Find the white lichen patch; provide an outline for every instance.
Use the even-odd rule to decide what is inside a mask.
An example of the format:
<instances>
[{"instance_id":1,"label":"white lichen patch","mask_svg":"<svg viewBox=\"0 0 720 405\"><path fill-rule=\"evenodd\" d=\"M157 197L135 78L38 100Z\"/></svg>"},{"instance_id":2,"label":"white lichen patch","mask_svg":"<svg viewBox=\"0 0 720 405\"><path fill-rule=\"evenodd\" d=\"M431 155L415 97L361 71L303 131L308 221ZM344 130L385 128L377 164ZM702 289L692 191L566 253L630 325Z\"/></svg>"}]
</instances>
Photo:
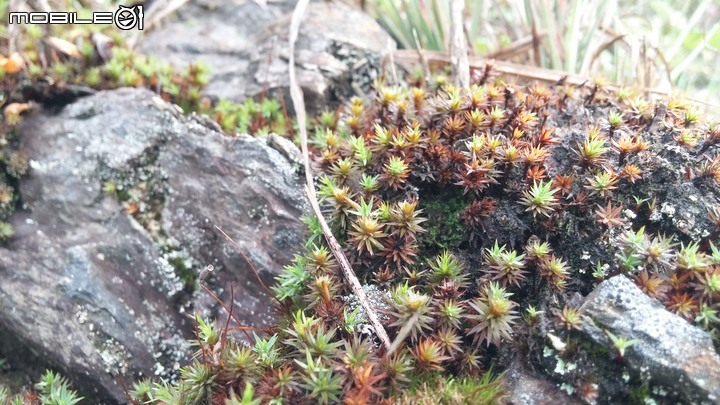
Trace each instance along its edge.
<instances>
[{"instance_id":1,"label":"white lichen patch","mask_svg":"<svg viewBox=\"0 0 720 405\"><path fill-rule=\"evenodd\" d=\"M76 319L77 319L80 324L85 324L88 318L88 314L87 310L83 305L82 307L81 305L77 307L75 314Z\"/></svg>"},{"instance_id":2,"label":"white lichen patch","mask_svg":"<svg viewBox=\"0 0 720 405\"><path fill-rule=\"evenodd\" d=\"M180 365L185 360L185 356L189 349L189 343L172 327L172 322L164 320L160 317L156 316L157 310L154 305L147 301L143 301L143 305L149 314L147 317L137 317L135 323L137 328L134 334L135 338L145 343L154 360L153 367L153 374L156 376L172 383L177 382Z\"/></svg>"},{"instance_id":3,"label":"white lichen patch","mask_svg":"<svg viewBox=\"0 0 720 405\"><path fill-rule=\"evenodd\" d=\"M662 202L660 211L661 213L666 215L671 218L675 215L676 210L675 206L667 202Z\"/></svg>"},{"instance_id":4,"label":"white lichen patch","mask_svg":"<svg viewBox=\"0 0 720 405\"><path fill-rule=\"evenodd\" d=\"M132 356L127 350L126 348L111 338L106 338L100 345L97 351L105 366L105 372L114 375L123 375L128 373L128 361Z\"/></svg>"},{"instance_id":5,"label":"white lichen patch","mask_svg":"<svg viewBox=\"0 0 720 405\"><path fill-rule=\"evenodd\" d=\"M384 312L390 308L387 302L387 298L389 297L389 293L381 290L375 285L363 285L362 289L367 297L370 305L375 311L381 323L388 321L388 318ZM341 300L345 302L348 312L352 312L359 308L358 313L358 319L362 321L357 327L360 333L366 335L374 335L374 330L367 320L365 312L359 300L354 294L351 294L346 296L342 296Z\"/></svg>"},{"instance_id":6,"label":"white lichen patch","mask_svg":"<svg viewBox=\"0 0 720 405\"><path fill-rule=\"evenodd\" d=\"M167 256L158 258L157 263L161 280L151 280L150 285L161 290L169 297L173 297L184 289L184 285L182 281L176 273L175 268L171 265Z\"/></svg>"},{"instance_id":7,"label":"white lichen patch","mask_svg":"<svg viewBox=\"0 0 720 405\"><path fill-rule=\"evenodd\" d=\"M572 395L573 394L575 389L574 388L571 384L566 383L562 383L560 387L560 389L566 392L567 392L568 395Z\"/></svg>"},{"instance_id":8,"label":"white lichen patch","mask_svg":"<svg viewBox=\"0 0 720 405\"><path fill-rule=\"evenodd\" d=\"M662 220L662 213L656 209L652 211L648 219L652 222L658 222Z\"/></svg>"}]
</instances>

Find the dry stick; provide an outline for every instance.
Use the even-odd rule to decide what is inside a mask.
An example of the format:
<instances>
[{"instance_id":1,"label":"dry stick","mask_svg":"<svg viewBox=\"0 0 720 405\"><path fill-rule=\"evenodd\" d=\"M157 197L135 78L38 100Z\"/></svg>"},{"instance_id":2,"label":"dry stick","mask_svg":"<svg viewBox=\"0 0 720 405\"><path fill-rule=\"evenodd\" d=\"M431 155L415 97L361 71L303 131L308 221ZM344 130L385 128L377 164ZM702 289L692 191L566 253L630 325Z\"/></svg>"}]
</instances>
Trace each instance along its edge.
<instances>
[{"instance_id":1,"label":"dry stick","mask_svg":"<svg viewBox=\"0 0 720 405\"><path fill-rule=\"evenodd\" d=\"M20 24L9 24L7 30L8 34L8 57L18 50L18 45L21 41L22 31L20 28ZM15 12L20 11L20 7L22 2L21 0L10 0L10 3L8 9L9 12Z\"/></svg>"},{"instance_id":2,"label":"dry stick","mask_svg":"<svg viewBox=\"0 0 720 405\"><path fill-rule=\"evenodd\" d=\"M615 37L598 47L591 58L589 65L587 70L588 72L592 70L591 68L598 59L602 53L613 45L618 41L622 40L626 35L622 34L623 35L616 35Z\"/></svg>"},{"instance_id":3,"label":"dry stick","mask_svg":"<svg viewBox=\"0 0 720 405\"><path fill-rule=\"evenodd\" d=\"M370 304L368 299L341 248L331 231L321 212L315 191L308 147L306 125L306 114L303 93L297 82L295 67L295 58L294 53L300 25L303 16L309 0L299 0L292 15L289 36L289 70L290 92L296 114L301 142L301 146L303 155L306 180L305 188L312 208L317 217L324 235L328 244L339 264L354 293L360 302L374 330L386 349L390 349L391 345L390 340L375 311Z\"/></svg>"},{"instance_id":4,"label":"dry stick","mask_svg":"<svg viewBox=\"0 0 720 405\"><path fill-rule=\"evenodd\" d=\"M565 83L577 86L582 86L591 81L588 78L580 75L566 73L562 71L543 68L496 60L491 60L479 57L470 57L469 64L474 68L481 68L491 61L494 65L493 70L500 73L525 79L542 81L549 83L556 83L563 79ZM431 67L444 66L450 63L450 59L447 55L440 52L426 50L424 53L427 60ZM395 60L400 63L417 63L419 59L415 50L399 50L394 53ZM671 92L654 89L644 88L640 88L643 92L659 96L670 96ZM690 98L688 100L698 105L702 105L714 108L718 108L719 106L704 101ZM615 92L621 86L611 85L605 85L604 88Z\"/></svg>"},{"instance_id":5,"label":"dry stick","mask_svg":"<svg viewBox=\"0 0 720 405\"><path fill-rule=\"evenodd\" d=\"M396 85L399 83L398 80L396 66L392 50L388 52L387 57L388 62L392 79L393 81L392 85Z\"/></svg>"},{"instance_id":6,"label":"dry stick","mask_svg":"<svg viewBox=\"0 0 720 405\"><path fill-rule=\"evenodd\" d=\"M510 44L484 56L486 59L498 59L505 60L519 55L528 53L529 50L533 48L535 40L540 41L548 34L543 33L539 33L537 39L532 35L519 39Z\"/></svg>"},{"instance_id":7,"label":"dry stick","mask_svg":"<svg viewBox=\"0 0 720 405\"><path fill-rule=\"evenodd\" d=\"M189 0L169 0L165 1L159 1L153 2L149 8L145 12L145 19L147 23L144 26L143 31L137 30L131 35L127 42L129 48L134 49L138 42L141 36L145 31L158 26L161 21L168 16L182 7Z\"/></svg>"},{"instance_id":8,"label":"dry stick","mask_svg":"<svg viewBox=\"0 0 720 405\"><path fill-rule=\"evenodd\" d=\"M227 339L227 334L231 318L232 318L234 307L235 302L234 301L234 290L232 284L230 288L231 292L231 304L230 309L225 325L223 332L224 337L222 341L221 348L222 350L223 348L224 350Z\"/></svg>"},{"instance_id":9,"label":"dry stick","mask_svg":"<svg viewBox=\"0 0 720 405\"><path fill-rule=\"evenodd\" d=\"M413 28L412 31L414 39L416 49L417 49L419 59L420 59L423 70L425 82L429 81L431 77L431 71L427 60L424 55L422 44L420 42L417 32L415 28Z\"/></svg>"},{"instance_id":10,"label":"dry stick","mask_svg":"<svg viewBox=\"0 0 720 405\"><path fill-rule=\"evenodd\" d=\"M232 328L233 330L237 329L238 330L242 330L250 340L250 337L247 331L256 331L260 332L267 333L267 329L255 328L256 327L243 326L239 319L235 316L229 308L211 291L208 287L201 283L200 286L217 302L222 306L225 311L229 313L232 318L238 325L238 326Z\"/></svg>"},{"instance_id":11,"label":"dry stick","mask_svg":"<svg viewBox=\"0 0 720 405\"><path fill-rule=\"evenodd\" d=\"M452 71L452 75L454 83L462 88L470 88L470 76L467 46L463 30L463 17L465 4L464 0L450 0L450 12L451 16L450 29L450 50Z\"/></svg>"},{"instance_id":12,"label":"dry stick","mask_svg":"<svg viewBox=\"0 0 720 405\"><path fill-rule=\"evenodd\" d=\"M542 37L538 32L534 19L533 18L532 27L532 38L533 56L536 67L541 65L540 44Z\"/></svg>"}]
</instances>

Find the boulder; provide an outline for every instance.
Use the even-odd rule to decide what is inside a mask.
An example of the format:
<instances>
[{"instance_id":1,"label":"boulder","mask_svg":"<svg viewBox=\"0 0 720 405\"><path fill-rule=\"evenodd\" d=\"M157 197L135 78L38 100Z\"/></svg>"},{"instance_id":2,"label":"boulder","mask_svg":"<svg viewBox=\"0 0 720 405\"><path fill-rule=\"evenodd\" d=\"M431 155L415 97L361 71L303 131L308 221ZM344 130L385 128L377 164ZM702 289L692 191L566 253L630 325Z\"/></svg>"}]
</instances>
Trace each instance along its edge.
<instances>
[{"instance_id":1,"label":"boulder","mask_svg":"<svg viewBox=\"0 0 720 405\"><path fill-rule=\"evenodd\" d=\"M192 292L192 276L210 263L216 267L206 282L222 301L229 302L231 284L235 297L234 313L244 324L261 327L273 322L272 303L234 247L217 232L216 225L236 240L267 284L301 246L305 232L298 218L309 209L293 164L261 139L227 136L205 126L196 117L186 117L149 91L138 89L118 89L83 98L55 113L48 110L26 118L18 129L18 139L31 160L29 174L19 184L23 206L9 219L17 234L0 249L0 348L16 367L33 360L64 373L92 403L127 403L119 378L129 382L143 376L176 377L176 370L189 352L186 342L192 338L194 322L188 313L219 314L218 306L202 291Z\"/></svg>"},{"instance_id":2,"label":"boulder","mask_svg":"<svg viewBox=\"0 0 720 405\"><path fill-rule=\"evenodd\" d=\"M292 11L296 2L292 0L272 1L264 11L254 0L228 2L192 1L178 11L177 17L147 35L140 43L140 50L147 54L154 55L177 66L184 66L199 60L210 66L210 80L203 94L211 98L241 101L249 97L259 97L265 89L267 94L282 95L290 109L288 62L288 32ZM296 49L297 78L304 91L308 112L313 113L336 106L358 92L369 90L374 79L380 75L383 55L395 49L395 43L376 21L358 9L342 2L317 1L309 4L300 31Z\"/></svg>"},{"instance_id":3,"label":"boulder","mask_svg":"<svg viewBox=\"0 0 720 405\"><path fill-rule=\"evenodd\" d=\"M720 403L720 357L713 346L711 339L707 333L668 311L657 301L647 296L627 277L620 275L604 281L587 297L581 309L589 321L584 323L583 332L590 340L605 347L612 353L617 352L604 331L608 331L619 338L634 339L639 341L627 349L624 356L624 362L644 379L651 381L655 385L665 387L670 390L667 394L682 398L691 403Z\"/></svg>"}]
</instances>

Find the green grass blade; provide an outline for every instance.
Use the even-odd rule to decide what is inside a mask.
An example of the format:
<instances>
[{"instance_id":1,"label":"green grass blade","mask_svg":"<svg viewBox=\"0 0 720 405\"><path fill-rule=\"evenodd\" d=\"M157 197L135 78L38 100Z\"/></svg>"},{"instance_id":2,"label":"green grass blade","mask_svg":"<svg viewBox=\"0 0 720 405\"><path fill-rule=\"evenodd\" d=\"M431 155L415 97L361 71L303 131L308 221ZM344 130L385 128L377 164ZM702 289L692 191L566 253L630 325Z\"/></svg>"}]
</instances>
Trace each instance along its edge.
<instances>
[{"instance_id":1,"label":"green grass blade","mask_svg":"<svg viewBox=\"0 0 720 405\"><path fill-rule=\"evenodd\" d=\"M574 73L576 72L577 62L579 51L581 31L580 30L580 12L581 0L572 0L570 7L570 18L568 22L568 27L566 31L564 44L565 52L565 69L567 72Z\"/></svg>"}]
</instances>

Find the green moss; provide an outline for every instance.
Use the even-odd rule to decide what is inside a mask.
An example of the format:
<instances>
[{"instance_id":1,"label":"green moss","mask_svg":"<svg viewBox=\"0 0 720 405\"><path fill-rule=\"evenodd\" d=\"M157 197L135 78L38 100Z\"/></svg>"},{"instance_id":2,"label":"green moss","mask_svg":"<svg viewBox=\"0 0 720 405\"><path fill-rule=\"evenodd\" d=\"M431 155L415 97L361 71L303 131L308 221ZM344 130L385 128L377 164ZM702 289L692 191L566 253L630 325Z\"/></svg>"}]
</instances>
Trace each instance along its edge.
<instances>
[{"instance_id":1,"label":"green moss","mask_svg":"<svg viewBox=\"0 0 720 405\"><path fill-rule=\"evenodd\" d=\"M427 233L421 240L424 246L424 253L430 256L434 255L436 252L447 249L453 250L457 249L463 238L465 228L459 218L460 212L470 203L471 199L456 195L447 192L433 193L428 192L427 195L422 196L420 206L428 220L426 224Z\"/></svg>"},{"instance_id":2,"label":"green moss","mask_svg":"<svg viewBox=\"0 0 720 405\"><path fill-rule=\"evenodd\" d=\"M645 405L653 402L647 402L652 399L650 393L650 387L645 384L642 385L628 388L628 394L629 404L634 405Z\"/></svg>"},{"instance_id":3,"label":"green moss","mask_svg":"<svg viewBox=\"0 0 720 405\"><path fill-rule=\"evenodd\" d=\"M24 387L21 392L16 395L12 395L12 391L7 387L0 383L0 405L13 404L11 405L30 403L23 400L25 398L31 398L36 395L38 402L31 402L46 405L74 405L80 403L84 399L76 391L72 389L67 379L59 374L48 369L39 379L33 387Z\"/></svg>"},{"instance_id":4,"label":"green moss","mask_svg":"<svg viewBox=\"0 0 720 405\"><path fill-rule=\"evenodd\" d=\"M251 98L239 103L228 100L220 100L217 105L207 112L209 115L214 116L223 129L231 133L247 133L254 136L265 135L272 132L285 136L289 136L292 131L291 124L286 119L285 113L281 103L277 100L272 98L264 98L259 102Z\"/></svg>"},{"instance_id":5,"label":"green moss","mask_svg":"<svg viewBox=\"0 0 720 405\"><path fill-rule=\"evenodd\" d=\"M491 369L479 378L463 378L459 379L438 373L428 373L410 376L410 385L403 395L396 400L395 404L494 404L501 403L507 392L507 388L505 383L504 374L496 375Z\"/></svg>"},{"instance_id":6,"label":"green moss","mask_svg":"<svg viewBox=\"0 0 720 405\"><path fill-rule=\"evenodd\" d=\"M192 266L189 266L186 258L179 254L168 254L167 259L168 263L173 267L175 273L180 279L185 286L186 290L192 291L197 288L196 278L196 274L193 270Z\"/></svg>"},{"instance_id":7,"label":"green moss","mask_svg":"<svg viewBox=\"0 0 720 405\"><path fill-rule=\"evenodd\" d=\"M579 348L582 351L588 355L596 358L600 361L612 358L616 354L609 350L604 346L595 343L585 339L582 340L578 339L571 339Z\"/></svg>"}]
</instances>

